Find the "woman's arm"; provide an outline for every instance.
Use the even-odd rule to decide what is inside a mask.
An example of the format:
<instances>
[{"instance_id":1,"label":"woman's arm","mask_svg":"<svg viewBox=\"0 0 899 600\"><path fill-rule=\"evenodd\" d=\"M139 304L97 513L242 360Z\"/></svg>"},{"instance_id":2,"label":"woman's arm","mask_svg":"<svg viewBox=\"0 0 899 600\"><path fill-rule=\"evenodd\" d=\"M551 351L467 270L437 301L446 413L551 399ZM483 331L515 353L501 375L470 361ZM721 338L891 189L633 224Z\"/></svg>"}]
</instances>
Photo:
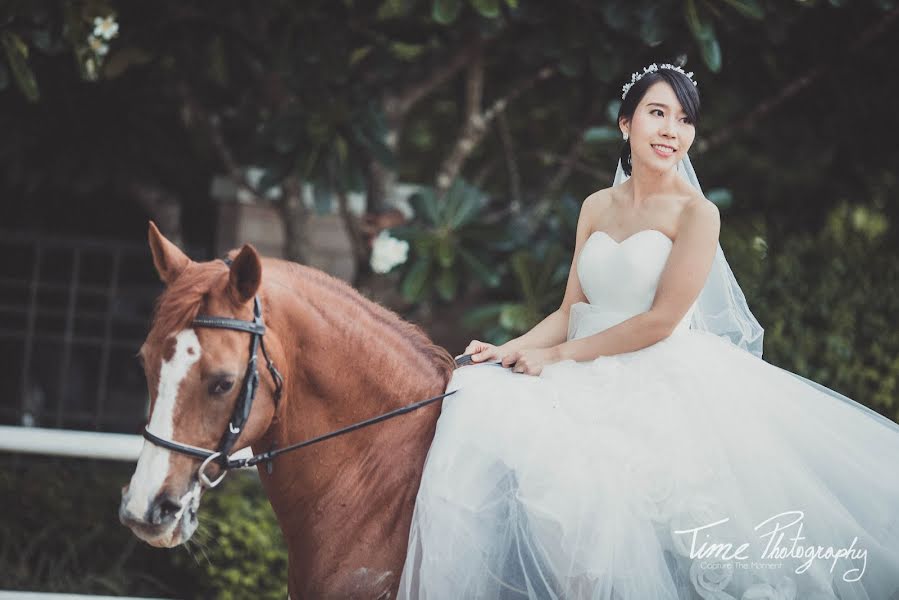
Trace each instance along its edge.
<instances>
[{"instance_id":1,"label":"woman's arm","mask_svg":"<svg viewBox=\"0 0 899 600\"><path fill-rule=\"evenodd\" d=\"M526 348L549 348L562 343L567 339L568 315L560 308L550 314L526 333L500 346L500 352L504 354Z\"/></svg>"},{"instance_id":2,"label":"woman's arm","mask_svg":"<svg viewBox=\"0 0 899 600\"><path fill-rule=\"evenodd\" d=\"M567 339L570 305L587 300L581 288L579 279L576 272L577 261L583 245L592 232L596 213L601 206L606 195L606 190L601 190L587 197L582 204L578 220L575 246L564 297L559 308L523 335L508 342L500 347L503 354L528 348L550 348L562 343Z\"/></svg>"},{"instance_id":3,"label":"woman's arm","mask_svg":"<svg viewBox=\"0 0 899 600\"><path fill-rule=\"evenodd\" d=\"M591 336L562 342L553 347L558 360L586 361L605 356L638 350L653 344L669 336L698 297L709 274L716 251L720 227L720 217L717 206L702 197L683 209L680 219L679 231L658 284L652 306L647 311Z\"/></svg>"}]
</instances>

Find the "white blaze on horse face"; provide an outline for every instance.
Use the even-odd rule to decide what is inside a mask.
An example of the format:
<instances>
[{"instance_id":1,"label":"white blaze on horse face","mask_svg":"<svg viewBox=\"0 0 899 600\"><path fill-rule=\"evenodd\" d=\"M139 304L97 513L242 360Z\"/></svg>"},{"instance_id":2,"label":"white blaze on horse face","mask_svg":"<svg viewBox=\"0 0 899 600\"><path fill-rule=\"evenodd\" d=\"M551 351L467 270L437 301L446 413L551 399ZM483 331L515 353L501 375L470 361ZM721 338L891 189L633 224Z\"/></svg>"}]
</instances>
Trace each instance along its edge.
<instances>
[{"instance_id":1,"label":"white blaze on horse face","mask_svg":"<svg viewBox=\"0 0 899 600\"><path fill-rule=\"evenodd\" d=\"M170 361L163 360L160 369L158 390L148 428L150 432L164 439L173 439L174 415L180 385L201 355L201 347L194 329L185 329L175 335L175 349ZM168 474L170 451L145 440L128 492L127 511L134 515L144 515L148 510L150 503L160 492Z\"/></svg>"}]
</instances>

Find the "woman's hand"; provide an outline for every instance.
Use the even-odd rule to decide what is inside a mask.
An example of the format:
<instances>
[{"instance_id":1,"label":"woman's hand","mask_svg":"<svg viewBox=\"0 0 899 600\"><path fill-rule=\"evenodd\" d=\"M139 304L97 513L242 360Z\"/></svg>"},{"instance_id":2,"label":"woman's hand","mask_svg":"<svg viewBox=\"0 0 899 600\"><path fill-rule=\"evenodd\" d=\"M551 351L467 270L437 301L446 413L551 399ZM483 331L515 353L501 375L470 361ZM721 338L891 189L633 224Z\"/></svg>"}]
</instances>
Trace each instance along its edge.
<instances>
[{"instance_id":1,"label":"woman's hand","mask_svg":"<svg viewBox=\"0 0 899 600\"><path fill-rule=\"evenodd\" d=\"M530 349L515 351L508 353L502 360L503 367L512 367L513 372L535 375L540 375L545 366L560 361L559 353L553 348L544 348L542 349Z\"/></svg>"},{"instance_id":2,"label":"woman's hand","mask_svg":"<svg viewBox=\"0 0 899 600\"><path fill-rule=\"evenodd\" d=\"M477 340L472 340L461 355L472 354L471 359L473 363L479 363L487 361L501 361L507 353L502 346L498 346Z\"/></svg>"}]
</instances>

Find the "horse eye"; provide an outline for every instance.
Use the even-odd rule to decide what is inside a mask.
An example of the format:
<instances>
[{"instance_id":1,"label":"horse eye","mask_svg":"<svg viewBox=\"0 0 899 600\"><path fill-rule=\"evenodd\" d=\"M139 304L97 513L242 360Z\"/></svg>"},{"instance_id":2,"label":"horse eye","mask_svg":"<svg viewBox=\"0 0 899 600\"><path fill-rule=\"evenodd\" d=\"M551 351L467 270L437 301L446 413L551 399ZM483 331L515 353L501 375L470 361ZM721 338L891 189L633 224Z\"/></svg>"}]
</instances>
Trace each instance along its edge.
<instances>
[{"instance_id":1,"label":"horse eye","mask_svg":"<svg viewBox=\"0 0 899 600\"><path fill-rule=\"evenodd\" d=\"M221 395L225 394L230 391L233 387L234 381L230 379L221 379L214 382L210 385L209 390L210 395Z\"/></svg>"}]
</instances>

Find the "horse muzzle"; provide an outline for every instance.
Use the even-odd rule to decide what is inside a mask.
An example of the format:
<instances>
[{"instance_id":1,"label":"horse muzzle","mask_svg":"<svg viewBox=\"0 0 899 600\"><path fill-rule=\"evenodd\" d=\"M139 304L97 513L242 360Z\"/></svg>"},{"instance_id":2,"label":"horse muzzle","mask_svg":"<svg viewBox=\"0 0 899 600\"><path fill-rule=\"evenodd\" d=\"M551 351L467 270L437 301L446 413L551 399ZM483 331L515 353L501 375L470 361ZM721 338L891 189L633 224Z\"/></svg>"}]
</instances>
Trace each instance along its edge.
<instances>
[{"instance_id":1,"label":"horse muzzle","mask_svg":"<svg viewBox=\"0 0 899 600\"><path fill-rule=\"evenodd\" d=\"M131 496L129 488L124 488L119 511L120 522L131 530L137 537L151 545L158 547L173 547L187 541L197 528L197 511L200 491L193 486L190 491L180 498L169 493L161 492L148 503L141 503Z\"/></svg>"}]
</instances>

